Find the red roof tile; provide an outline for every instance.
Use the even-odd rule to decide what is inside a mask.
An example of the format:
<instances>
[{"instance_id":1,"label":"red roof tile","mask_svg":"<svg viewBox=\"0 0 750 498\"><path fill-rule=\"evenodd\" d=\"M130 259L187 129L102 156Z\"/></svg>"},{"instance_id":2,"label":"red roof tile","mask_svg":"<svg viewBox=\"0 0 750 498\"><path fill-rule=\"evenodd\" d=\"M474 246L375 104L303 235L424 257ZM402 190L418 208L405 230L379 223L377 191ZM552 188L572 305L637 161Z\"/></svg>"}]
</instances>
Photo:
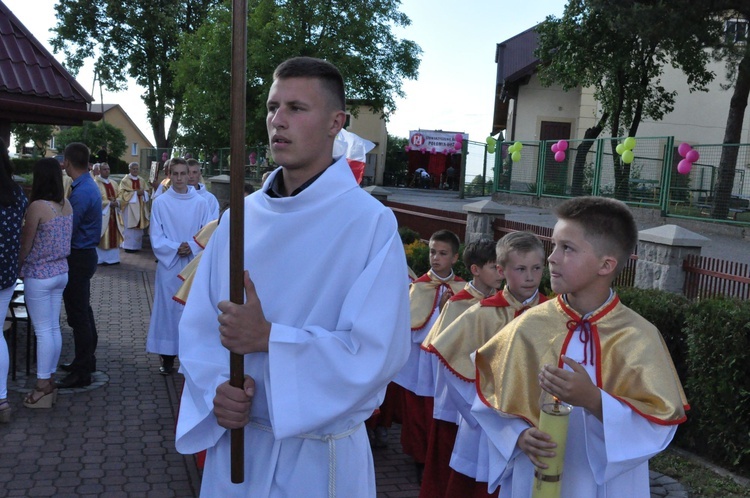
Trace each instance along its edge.
<instances>
[{"instance_id":1,"label":"red roof tile","mask_svg":"<svg viewBox=\"0 0 750 498\"><path fill-rule=\"evenodd\" d=\"M102 114L88 112L88 105L94 100L0 0L0 120L31 123L37 122L67 124L79 124L83 120L98 120Z\"/></svg>"}]
</instances>

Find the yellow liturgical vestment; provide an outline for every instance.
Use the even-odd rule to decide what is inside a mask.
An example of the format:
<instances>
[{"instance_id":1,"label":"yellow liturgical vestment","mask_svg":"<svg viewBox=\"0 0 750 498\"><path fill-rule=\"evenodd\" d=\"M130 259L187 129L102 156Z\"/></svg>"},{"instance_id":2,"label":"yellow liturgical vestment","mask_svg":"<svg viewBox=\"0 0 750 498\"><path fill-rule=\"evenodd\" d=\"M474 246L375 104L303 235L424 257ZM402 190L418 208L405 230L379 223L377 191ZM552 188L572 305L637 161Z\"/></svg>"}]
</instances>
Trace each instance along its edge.
<instances>
[{"instance_id":1,"label":"yellow liturgical vestment","mask_svg":"<svg viewBox=\"0 0 750 498\"><path fill-rule=\"evenodd\" d=\"M438 277L430 270L411 284L409 297L410 301L411 323L411 328L413 332L421 329L426 325L433 313L437 305L441 287L448 287L454 295L460 292L463 288L466 282L462 278L458 277L454 274L446 280L442 280Z\"/></svg>"},{"instance_id":2,"label":"yellow liturgical vestment","mask_svg":"<svg viewBox=\"0 0 750 498\"><path fill-rule=\"evenodd\" d=\"M567 305L562 296L533 308L514 320L479 349L476 355L477 386L478 394L485 404L508 415L522 418L538 427L540 389L537 375L544 364L563 365L561 358L574 334L588 333L586 349L591 351L591 358L595 358L595 385L622 402L651 422L662 425L674 425L686 421L685 411L689 408L683 390L664 340L654 325L622 304L617 295L585 319Z\"/></svg>"}]
</instances>

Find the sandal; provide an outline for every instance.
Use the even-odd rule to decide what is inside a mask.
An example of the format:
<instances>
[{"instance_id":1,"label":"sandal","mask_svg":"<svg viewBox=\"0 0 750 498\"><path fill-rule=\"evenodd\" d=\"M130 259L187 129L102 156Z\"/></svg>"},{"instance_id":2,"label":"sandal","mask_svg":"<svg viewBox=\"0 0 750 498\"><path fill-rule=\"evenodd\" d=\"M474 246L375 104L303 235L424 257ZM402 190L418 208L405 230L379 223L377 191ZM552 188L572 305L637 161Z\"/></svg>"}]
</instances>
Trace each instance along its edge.
<instances>
[{"instance_id":1,"label":"sandal","mask_svg":"<svg viewBox=\"0 0 750 498\"><path fill-rule=\"evenodd\" d=\"M2 399L4 400L0 400L0 423L9 423L10 421L12 409L7 399Z\"/></svg>"},{"instance_id":2,"label":"sandal","mask_svg":"<svg viewBox=\"0 0 750 498\"><path fill-rule=\"evenodd\" d=\"M36 409L51 408L55 403L57 395L57 390L51 381L46 384L46 386L40 388L38 383L34 390L31 392L24 398L23 405L28 408Z\"/></svg>"}]
</instances>

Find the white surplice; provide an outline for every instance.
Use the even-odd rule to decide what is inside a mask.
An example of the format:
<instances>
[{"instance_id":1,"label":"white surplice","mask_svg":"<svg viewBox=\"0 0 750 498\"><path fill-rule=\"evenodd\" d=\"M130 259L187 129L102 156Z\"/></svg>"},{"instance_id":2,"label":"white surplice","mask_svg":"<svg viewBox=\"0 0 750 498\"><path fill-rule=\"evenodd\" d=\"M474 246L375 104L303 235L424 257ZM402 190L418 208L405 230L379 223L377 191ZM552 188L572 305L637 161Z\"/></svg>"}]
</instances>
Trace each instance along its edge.
<instances>
[{"instance_id":1,"label":"white surplice","mask_svg":"<svg viewBox=\"0 0 750 498\"><path fill-rule=\"evenodd\" d=\"M184 306L172 299L183 281L178 278L179 273L202 249L194 240L194 236L209 221L209 210L205 201L192 187L188 187L188 193L180 194L170 189L153 201L150 224L150 238L153 251L158 260L155 281L155 293L146 346L146 352L167 355L178 355L178 325ZM182 242L187 242L192 250L190 256L178 256L177 251Z\"/></svg>"},{"instance_id":2,"label":"white surplice","mask_svg":"<svg viewBox=\"0 0 750 498\"><path fill-rule=\"evenodd\" d=\"M214 220L219 218L220 210L220 206L218 200L215 195L207 190L204 184L199 184L200 188L196 190L199 195L206 201L209 207L209 220Z\"/></svg>"},{"instance_id":3,"label":"white surplice","mask_svg":"<svg viewBox=\"0 0 750 498\"><path fill-rule=\"evenodd\" d=\"M202 496L240 497L338 496L376 497L373 459L363 423L383 401L386 386L407 359L409 347L409 309L406 260L393 213L358 186L345 159L338 160L304 190L292 197L272 198L260 189L245 199L245 266L255 284L266 319L272 323L268 352L245 355L245 373L255 378L256 388L251 414L252 423L245 427L245 483L231 484L229 432L218 425L212 410L216 387L229 379L229 352L219 343L217 302L229 299L229 228L232 214L228 211L204 251L180 324L180 361L185 380L175 443L181 453L193 453L208 448L201 490Z\"/></svg>"},{"instance_id":4,"label":"white surplice","mask_svg":"<svg viewBox=\"0 0 750 498\"><path fill-rule=\"evenodd\" d=\"M574 407L570 416L562 479L562 498L646 498L650 497L648 460L666 448L674 436L677 425L661 425L650 421L601 389L603 422L582 408ZM489 440L489 491L500 485L499 498L530 498L535 467L529 459L517 446L518 435L530 425L519 418L504 417L481 401L477 395L471 411ZM580 341L579 334L575 333L563 354L580 363L584 357L584 344ZM590 377L595 378L594 366L597 358L583 365Z\"/></svg>"}]
</instances>

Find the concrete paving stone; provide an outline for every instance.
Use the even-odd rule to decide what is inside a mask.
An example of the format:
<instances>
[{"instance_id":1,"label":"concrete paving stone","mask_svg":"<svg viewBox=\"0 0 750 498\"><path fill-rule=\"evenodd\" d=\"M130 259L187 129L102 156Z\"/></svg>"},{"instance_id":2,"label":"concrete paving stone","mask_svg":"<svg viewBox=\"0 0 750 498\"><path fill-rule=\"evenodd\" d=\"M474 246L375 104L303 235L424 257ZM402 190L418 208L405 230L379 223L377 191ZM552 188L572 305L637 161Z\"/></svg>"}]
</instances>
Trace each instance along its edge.
<instances>
[{"instance_id":1,"label":"concrete paving stone","mask_svg":"<svg viewBox=\"0 0 750 498\"><path fill-rule=\"evenodd\" d=\"M28 491L28 497L49 497L56 496L58 491L57 487L48 485L44 485L39 483L35 483L33 488Z\"/></svg>"},{"instance_id":2,"label":"concrete paving stone","mask_svg":"<svg viewBox=\"0 0 750 498\"><path fill-rule=\"evenodd\" d=\"M81 495L92 494L98 494L103 493L104 487L101 483L95 482L88 482L90 483L85 483L78 486L75 491Z\"/></svg>"},{"instance_id":3,"label":"concrete paving stone","mask_svg":"<svg viewBox=\"0 0 750 498\"><path fill-rule=\"evenodd\" d=\"M144 482L135 482L131 481L123 486L123 490L129 493L145 493L150 491L150 485Z\"/></svg>"}]
</instances>

